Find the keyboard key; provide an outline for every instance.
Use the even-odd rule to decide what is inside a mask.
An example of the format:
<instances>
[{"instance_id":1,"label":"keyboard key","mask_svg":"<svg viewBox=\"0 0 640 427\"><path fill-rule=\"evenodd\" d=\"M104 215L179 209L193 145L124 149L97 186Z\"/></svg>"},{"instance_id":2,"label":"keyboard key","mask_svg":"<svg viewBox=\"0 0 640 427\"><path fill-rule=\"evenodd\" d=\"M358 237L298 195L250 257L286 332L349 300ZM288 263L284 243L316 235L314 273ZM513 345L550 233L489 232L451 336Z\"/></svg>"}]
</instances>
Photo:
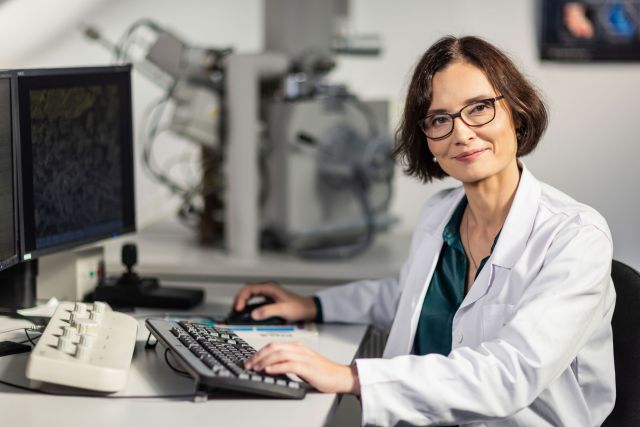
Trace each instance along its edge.
<instances>
[{"instance_id":1,"label":"keyboard key","mask_svg":"<svg viewBox=\"0 0 640 427\"><path fill-rule=\"evenodd\" d=\"M212 368L217 364L215 358L211 356L208 355L202 359L205 364L206 365L210 368Z\"/></svg>"}]
</instances>

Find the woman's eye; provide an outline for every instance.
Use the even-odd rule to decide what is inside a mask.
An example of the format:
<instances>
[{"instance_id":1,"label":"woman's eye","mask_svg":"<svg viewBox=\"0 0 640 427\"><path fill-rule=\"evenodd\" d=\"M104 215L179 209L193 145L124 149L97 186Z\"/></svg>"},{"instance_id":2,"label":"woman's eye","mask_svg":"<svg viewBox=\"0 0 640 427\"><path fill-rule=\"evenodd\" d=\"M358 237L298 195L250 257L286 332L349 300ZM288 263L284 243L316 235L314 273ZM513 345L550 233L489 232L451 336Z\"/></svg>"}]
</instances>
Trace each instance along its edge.
<instances>
[{"instance_id":1,"label":"woman's eye","mask_svg":"<svg viewBox=\"0 0 640 427\"><path fill-rule=\"evenodd\" d=\"M429 125L432 126L441 126L447 124L449 120L449 116L435 116L430 119Z\"/></svg>"},{"instance_id":2,"label":"woman's eye","mask_svg":"<svg viewBox=\"0 0 640 427\"><path fill-rule=\"evenodd\" d=\"M477 113L483 113L492 108L492 106L490 102L479 102L481 103L474 104L472 105L471 112L472 114Z\"/></svg>"}]
</instances>

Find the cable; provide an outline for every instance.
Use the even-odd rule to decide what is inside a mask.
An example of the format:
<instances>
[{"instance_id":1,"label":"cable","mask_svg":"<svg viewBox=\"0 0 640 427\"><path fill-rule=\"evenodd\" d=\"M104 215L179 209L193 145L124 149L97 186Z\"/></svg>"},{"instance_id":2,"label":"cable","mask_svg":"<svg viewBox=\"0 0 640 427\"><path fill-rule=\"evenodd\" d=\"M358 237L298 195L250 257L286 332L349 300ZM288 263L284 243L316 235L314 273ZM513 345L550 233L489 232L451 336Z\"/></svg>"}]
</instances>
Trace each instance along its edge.
<instances>
[{"instance_id":1,"label":"cable","mask_svg":"<svg viewBox=\"0 0 640 427\"><path fill-rule=\"evenodd\" d=\"M24 341L20 343L23 344L27 342L28 341L34 347L36 345L31 337L28 332L28 329L25 328L24 332L27 338L27 341ZM36 341L41 335L37 337L35 337Z\"/></svg>"},{"instance_id":2,"label":"cable","mask_svg":"<svg viewBox=\"0 0 640 427\"><path fill-rule=\"evenodd\" d=\"M369 134L370 138L374 138L379 135L379 131L375 115L372 109L358 98L354 95L349 95L344 99L351 103L364 117L366 121L369 128Z\"/></svg>"},{"instance_id":3,"label":"cable","mask_svg":"<svg viewBox=\"0 0 640 427\"><path fill-rule=\"evenodd\" d=\"M392 193L393 161L390 153L391 139L383 136L363 137L352 125L340 124L332 128L327 142L320 144L318 156L318 180L332 191L350 190L362 214L364 230L357 235L352 243L326 247L322 247L322 242L317 247L293 249L296 254L305 258L325 260L355 256L368 248L374 240L376 229L376 212L387 209ZM369 197L373 184L384 183L387 189L386 196L379 205L375 207ZM369 112L370 124L374 124L372 111L353 96L350 100L363 107L363 111Z\"/></svg>"},{"instance_id":4,"label":"cable","mask_svg":"<svg viewBox=\"0 0 640 427\"><path fill-rule=\"evenodd\" d=\"M304 258L322 260L351 257L356 255L368 248L373 241L375 232L375 214L368 199L367 192L367 179L361 167L355 166L353 170L350 187L356 197L363 212L365 219L366 230L358 240L354 244L324 248L301 249L295 253Z\"/></svg>"},{"instance_id":5,"label":"cable","mask_svg":"<svg viewBox=\"0 0 640 427\"><path fill-rule=\"evenodd\" d=\"M29 335L28 331L37 332L42 332L46 326L38 325L33 326L20 328L9 329L11 330L0 331L0 334L3 334L11 332L20 331L24 331L27 338L27 340L16 342L19 344L26 344L28 341L34 348L36 343L32 340L40 338L40 336L33 338Z\"/></svg>"},{"instance_id":6,"label":"cable","mask_svg":"<svg viewBox=\"0 0 640 427\"><path fill-rule=\"evenodd\" d=\"M80 397L106 399L181 399L188 398L192 399L197 397L200 395L195 393L187 394L161 395L142 395L120 396L105 395L76 393L66 393L52 392L28 387L0 380L0 384L25 391L26 391L53 396L68 397Z\"/></svg>"},{"instance_id":7,"label":"cable","mask_svg":"<svg viewBox=\"0 0 640 427\"><path fill-rule=\"evenodd\" d=\"M390 139L383 137L378 137L369 141L362 157L362 165L366 170L366 174L372 182L382 182L386 184L386 193L385 197L380 204L372 209L377 212L382 210L385 211L388 209L393 193L393 188L392 181L394 173L394 164L391 152L391 144Z\"/></svg>"},{"instance_id":8,"label":"cable","mask_svg":"<svg viewBox=\"0 0 640 427\"><path fill-rule=\"evenodd\" d=\"M222 191L219 185L213 185L204 181L208 172L220 168L221 162L216 156L206 161L202 161L201 179L186 188L174 180L155 163L153 157L154 142L160 133L168 129L160 129L160 121L164 110L172 98L173 87L148 108L143 121L142 131L143 151L143 168L150 176L154 180L168 188L170 192L178 196L182 201L178 214L179 219L193 229L198 226L200 217L203 211L197 208L194 199L199 196L205 198L211 195L219 195ZM211 187L207 191L203 191L207 186ZM266 194L261 198L266 200ZM195 215L196 221L191 220Z\"/></svg>"},{"instance_id":9,"label":"cable","mask_svg":"<svg viewBox=\"0 0 640 427\"><path fill-rule=\"evenodd\" d=\"M66 393L52 392L28 387L0 380L0 384L26 391L54 396L73 397L89 397L94 398L117 399L167 399L172 398L176 399L181 398L194 398L198 396L198 394L168 395L162 395L158 396L154 395L113 396L109 395L97 395L77 393ZM167 353L170 351L167 347L164 354L165 360L171 369L181 375L189 377L187 373L176 368L169 362ZM31 328L17 328L9 331L15 331L23 329L28 338L28 340L34 347L35 345L32 338L28 334L28 330ZM41 337L35 337L36 340ZM28 341L26 341L20 343L23 344ZM1 333L8 332L8 331L4 331Z\"/></svg>"},{"instance_id":10,"label":"cable","mask_svg":"<svg viewBox=\"0 0 640 427\"><path fill-rule=\"evenodd\" d=\"M172 193L182 196L184 196L186 190L161 172L158 169L154 164L152 154L153 144L158 134L159 124L162 114L168 103L171 99L172 89L170 89L159 99L149 107L148 112L143 120L142 132L143 150L143 165L146 171L151 174L151 177L169 188Z\"/></svg>"},{"instance_id":11,"label":"cable","mask_svg":"<svg viewBox=\"0 0 640 427\"><path fill-rule=\"evenodd\" d=\"M164 357L167 364L172 370L181 375L189 377L188 373L177 368L173 366L170 362L168 358L169 348L166 348L164 353Z\"/></svg>"},{"instance_id":12,"label":"cable","mask_svg":"<svg viewBox=\"0 0 640 427\"><path fill-rule=\"evenodd\" d=\"M166 130L159 127L161 117L166 107L172 98L172 89L168 90L165 94L151 105L148 109L142 124L143 133L141 138L143 142L143 165L152 178L168 188L173 193L181 197L185 203L189 203L193 196L198 193L203 184L202 179L190 188L185 188L161 171L161 168L155 164L152 154L155 141L160 132ZM203 172L207 172L209 166L207 163L217 166L217 161L205 162Z\"/></svg>"},{"instance_id":13,"label":"cable","mask_svg":"<svg viewBox=\"0 0 640 427\"><path fill-rule=\"evenodd\" d=\"M149 108L148 113L143 125L143 165L152 178L169 189L174 194L178 196L182 199L183 206L193 206L192 199L202 184L202 180L190 188L185 188L179 184L162 171L154 162L152 154L154 143L159 133L159 123L163 113L172 96L170 89L164 96L157 101ZM148 131L144 130L148 125Z\"/></svg>"},{"instance_id":14,"label":"cable","mask_svg":"<svg viewBox=\"0 0 640 427\"><path fill-rule=\"evenodd\" d=\"M18 331L28 329L24 327L19 327L21 328L17 328L1 331L0 330L0 334L4 334L6 333Z\"/></svg>"},{"instance_id":15,"label":"cable","mask_svg":"<svg viewBox=\"0 0 640 427\"><path fill-rule=\"evenodd\" d=\"M23 330L26 332L27 330L35 332L40 332L44 330L45 326L41 325L33 325L35 326L22 327L10 329L8 330L0 331L0 335L3 334L11 332L19 331Z\"/></svg>"}]
</instances>

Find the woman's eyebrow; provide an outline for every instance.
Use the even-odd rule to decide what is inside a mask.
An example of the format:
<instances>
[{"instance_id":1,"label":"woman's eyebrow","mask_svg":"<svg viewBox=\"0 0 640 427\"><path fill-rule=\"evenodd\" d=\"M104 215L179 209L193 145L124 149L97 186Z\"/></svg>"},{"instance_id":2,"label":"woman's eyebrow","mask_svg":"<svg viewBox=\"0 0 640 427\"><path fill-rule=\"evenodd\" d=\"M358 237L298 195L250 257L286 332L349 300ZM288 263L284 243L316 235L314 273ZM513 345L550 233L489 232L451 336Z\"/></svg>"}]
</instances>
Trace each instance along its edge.
<instances>
[{"instance_id":1,"label":"woman's eyebrow","mask_svg":"<svg viewBox=\"0 0 640 427\"><path fill-rule=\"evenodd\" d=\"M463 106L465 106L476 101L493 98L497 95L491 94L481 94L467 99L463 102ZM448 111L444 109L429 109L426 115L429 115L443 113L447 113Z\"/></svg>"}]
</instances>

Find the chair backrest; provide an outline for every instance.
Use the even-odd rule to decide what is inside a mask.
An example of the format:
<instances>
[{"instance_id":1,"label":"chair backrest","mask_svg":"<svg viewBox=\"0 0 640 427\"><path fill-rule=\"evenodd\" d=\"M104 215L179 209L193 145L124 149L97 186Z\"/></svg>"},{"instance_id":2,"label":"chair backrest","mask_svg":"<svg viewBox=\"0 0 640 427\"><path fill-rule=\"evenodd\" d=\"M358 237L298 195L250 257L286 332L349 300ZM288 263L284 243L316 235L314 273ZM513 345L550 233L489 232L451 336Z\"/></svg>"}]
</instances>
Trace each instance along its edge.
<instances>
[{"instance_id":1,"label":"chair backrest","mask_svg":"<svg viewBox=\"0 0 640 427\"><path fill-rule=\"evenodd\" d=\"M640 273L628 266L618 261L614 260L612 264L612 278L617 295L616 304L612 320L613 341L616 376L616 401L614 409L602 426L640 426Z\"/></svg>"}]
</instances>

